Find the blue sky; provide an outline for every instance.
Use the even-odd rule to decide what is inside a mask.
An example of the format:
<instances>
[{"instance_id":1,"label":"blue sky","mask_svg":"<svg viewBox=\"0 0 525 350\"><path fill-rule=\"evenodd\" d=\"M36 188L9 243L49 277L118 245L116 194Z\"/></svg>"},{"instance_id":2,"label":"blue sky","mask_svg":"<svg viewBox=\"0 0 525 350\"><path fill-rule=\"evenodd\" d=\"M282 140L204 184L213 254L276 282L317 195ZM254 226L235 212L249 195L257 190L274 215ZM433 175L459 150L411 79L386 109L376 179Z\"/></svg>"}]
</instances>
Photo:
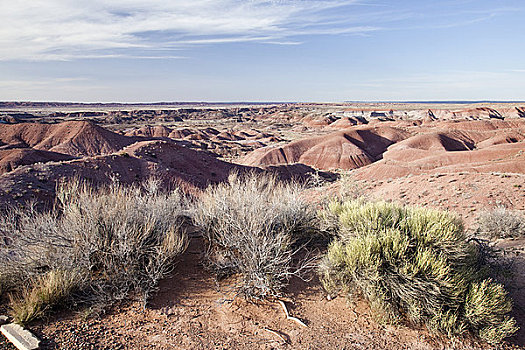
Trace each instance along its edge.
<instances>
[{"instance_id":1,"label":"blue sky","mask_svg":"<svg viewBox=\"0 0 525 350\"><path fill-rule=\"evenodd\" d=\"M525 100L525 0L458 0L454 1L406 0L242 0L34 0L23 2L0 0L0 100L111 102L200 101L306 101L333 102L351 100Z\"/></svg>"}]
</instances>

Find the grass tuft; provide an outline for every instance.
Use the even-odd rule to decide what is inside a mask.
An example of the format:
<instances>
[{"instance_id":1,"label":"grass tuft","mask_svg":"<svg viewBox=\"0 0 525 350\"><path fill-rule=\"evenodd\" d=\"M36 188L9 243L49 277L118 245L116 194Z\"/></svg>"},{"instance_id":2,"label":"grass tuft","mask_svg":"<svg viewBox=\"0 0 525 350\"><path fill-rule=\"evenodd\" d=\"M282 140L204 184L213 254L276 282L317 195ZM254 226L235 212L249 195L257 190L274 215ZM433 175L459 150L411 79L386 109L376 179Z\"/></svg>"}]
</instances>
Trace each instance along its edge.
<instances>
[{"instance_id":1,"label":"grass tuft","mask_svg":"<svg viewBox=\"0 0 525 350\"><path fill-rule=\"evenodd\" d=\"M52 270L37 278L29 289L24 289L20 295L16 296L11 295L10 300L11 314L15 322L25 325L34 320L42 317L53 308L59 305L71 297L72 293L80 288L84 282L85 274L77 270Z\"/></svg>"}]
</instances>

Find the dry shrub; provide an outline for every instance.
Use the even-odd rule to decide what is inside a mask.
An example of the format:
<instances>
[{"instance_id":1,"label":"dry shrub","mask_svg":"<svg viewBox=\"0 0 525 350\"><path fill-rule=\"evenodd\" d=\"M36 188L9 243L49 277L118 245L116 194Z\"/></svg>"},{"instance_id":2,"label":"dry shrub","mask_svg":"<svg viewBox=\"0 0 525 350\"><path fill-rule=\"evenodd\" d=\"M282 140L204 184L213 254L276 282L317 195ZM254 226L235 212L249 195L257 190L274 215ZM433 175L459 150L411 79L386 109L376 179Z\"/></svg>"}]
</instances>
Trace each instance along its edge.
<instances>
[{"instance_id":1,"label":"dry shrub","mask_svg":"<svg viewBox=\"0 0 525 350\"><path fill-rule=\"evenodd\" d=\"M42 276L49 271L60 271L67 273L78 270L83 272L82 282L86 282L82 292L76 297L102 308L116 301L138 294L146 300L148 296L156 287L158 280L171 271L175 257L186 248L186 235L182 228L183 210L183 199L179 192L161 193L158 182L152 180L143 186L124 186L115 182L110 185L96 189L86 183L75 181L61 185L58 190L56 210L40 213L30 207L13 209L0 222L0 230L5 238L0 250L0 261L6 268L2 274L5 287L15 291L17 285L30 285L30 291L22 292L32 304L32 293L39 293Z\"/></svg>"},{"instance_id":2,"label":"dry shrub","mask_svg":"<svg viewBox=\"0 0 525 350\"><path fill-rule=\"evenodd\" d=\"M2 298L4 293L7 289L7 287L9 283L7 279L7 276L4 276L4 274L0 272L0 301Z\"/></svg>"},{"instance_id":3,"label":"dry shrub","mask_svg":"<svg viewBox=\"0 0 525 350\"><path fill-rule=\"evenodd\" d=\"M467 241L461 221L454 214L417 207L405 207L385 202L368 203L361 201L333 202L327 210L339 218L338 237L330 246L320 268L321 281L329 292L343 291L351 297L365 297L379 321L393 323L404 320L417 324L424 324L432 331L452 336L461 334L471 329L484 340L495 343L517 331L515 320L509 317L511 303L504 288L486 277L485 270L479 263L479 253L476 245Z\"/></svg>"},{"instance_id":4,"label":"dry shrub","mask_svg":"<svg viewBox=\"0 0 525 350\"><path fill-rule=\"evenodd\" d=\"M490 210L481 212L478 218L478 233L481 235L496 239L497 238L520 238L525 237L525 216L517 210L511 210L501 206L500 206Z\"/></svg>"},{"instance_id":5,"label":"dry shrub","mask_svg":"<svg viewBox=\"0 0 525 350\"><path fill-rule=\"evenodd\" d=\"M302 243L312 238L316 230L317 223L315 210L301 196L301 188L298 184L278 182L274 175L249 173L243 176L233 172L226 183L215 185L207 188L194 210L194 223L202 229L204 237L208 244L207 259L211 268L221 277L239 274L242 280L236 288L237 292L249 298L264 298L278 295L291 276L307 268L308 263L304 261L298 265L292 263Z\"/></svg>"},{"instance_id":6,"label":"dry shrub","mask_svg":"<svg viewBox=\"0 0 525 350\"><path fill-rule=\"evenodd\" d=\"M340 174L340 177L338 181L339 185L338 196L344 200L349 200L363 198L367 198L367 194L364 188L363 183L355 179L351 172L345 171Z\"/></svg>"}]
</instances>

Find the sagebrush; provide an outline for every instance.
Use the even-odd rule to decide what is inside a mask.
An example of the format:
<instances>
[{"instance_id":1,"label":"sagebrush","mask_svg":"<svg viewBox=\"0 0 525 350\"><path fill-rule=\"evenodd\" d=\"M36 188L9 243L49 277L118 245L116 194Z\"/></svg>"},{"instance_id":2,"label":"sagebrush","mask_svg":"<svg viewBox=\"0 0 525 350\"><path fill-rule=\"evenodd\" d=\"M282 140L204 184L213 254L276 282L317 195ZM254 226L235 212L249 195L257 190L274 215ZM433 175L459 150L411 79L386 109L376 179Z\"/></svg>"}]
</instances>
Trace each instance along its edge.
<instances>
[{"instance_id":1,"label":"sagebrush","mask_svg":"<svg viewBox=\"0 0 525 350\"><path fill-rule=\"evenodd\" d=\"M481 212L478 218L478 234L492 238L520 238L525 237L525 215L516 210L508 209L502 206L500 206L490 210L486 210Z\"/></svg>"},{"instance_id":2,"label":"sagebrush","mask_svg":"<svg viewBox=\"0 0 525 350\"><path fill-rule=\"evenodd\" d=\"M294 264L294 258L301 245L313 238L317 231L317 219L315 210L302 196L301 186L294 183L282 183L273 175L252 173L241 175L234 173L229 176L228 182L208 187L196 205L193 218L196 225L200 227L208 244L207 260L212 269L220 276L239 274L241 281L235 291L249 298L265 298L278 295L291 276L298 274L309 265L305 262Z\"/></svg>"},{"instance_id":3,"label":"sagebrush","mask_svg":"<svg viewBox=\"0 0 525 350\"><path fill-rule=\"evenodd\" d=\"M142 186L125 186L116 182L96 189L88 183L73 181L60 185L57 191L57 202L55 210L39 213L30 206L12 208L0 221L0 232L5 239L0 247L0 263L5 267L0 276L4 289L24 295L30 300L39 299L33 295L41 294L43 280L59 270L61 274L82 273L82 278L77 279L80 288L67 288L80 292L76 297L101 308L114 302L133 295L139 295L145 300L156 287L158 280L171 271L175 257L186 248L186 235L181 224L184 216L183 199L179 192L163 193L157 181L152 180ZM17 286L28 286L29 291L21 291ZM16 297L15 309L20 309L20 301Z\"/></svg>"},{"instance_id":4,"label":"sagebrush","mask_svg":"<svg viewBox=\"0 0 525 350\"><path fill-rule=\"evenodd\" d=\"M480 258L477 246L467 241L461 221L451 213L417 207L407 207L385 202L368 202L355 200L343 202L332 202L327 211L338 219L337 238L331 244L320 268L320 275L325 288L332 293L343 291L352 298L365 297L379 321L393 323L405 320L415 324L425 324L430 330L451 336L460 335L470 329L484 340L495 343L513 334L517 329L515 320L510 317L511 303L504 288L487 277L485 268L480 265Z\"/></svg>"}]
</instances>

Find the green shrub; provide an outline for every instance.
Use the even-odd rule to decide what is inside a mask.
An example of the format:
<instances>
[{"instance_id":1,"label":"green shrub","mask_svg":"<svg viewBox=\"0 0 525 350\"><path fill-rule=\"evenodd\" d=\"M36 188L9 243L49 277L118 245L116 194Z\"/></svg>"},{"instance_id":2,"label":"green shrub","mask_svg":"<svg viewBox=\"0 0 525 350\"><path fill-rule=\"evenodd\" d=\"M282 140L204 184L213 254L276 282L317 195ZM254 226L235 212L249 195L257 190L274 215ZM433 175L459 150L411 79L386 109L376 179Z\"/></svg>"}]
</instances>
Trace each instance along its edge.
<instances>
[{"instance_id":1,"label":"green shrub","mask_svg":"<svg viewBox=\"0 0 525 350\"><path fill-rule=\"evenodd\" d=\"M483 211L480 214L478 218L478 234L492 238L520 238L525 237L525 216L517 210L511 210L501 206L499 206L491 210Z\"/></svg>"},{"instance_id":2,"label":"green shrub","mask_svg":"<svg viewBox=\"0 0 525 350\"><path fill-rule=\"evenodd\" d=\"M0 246L0 263L5 267L2 273L6 288L28 300L26 316L19 320L34 318L31 314L39 315L38 309L44 305L49 298L38 298L42 291L42 283L51 277L44 271L60 271L65 274L78 270L86 271L84 278L89 282L77 296L78 301L93 303L100 310L116 301L138 294L146 301L150 292L155 290L158 281L171 271L176 256L183 252L186 246L186 234L182 228L183 210L183 199L178 191L167 193L160 192L158 182L150 181L144 186L126 186L116 183L96 189L86 183L75 181L60 185L57 192L57 204L55 210L47 212L36 212L31 206L13 208L0 221L0 233L7 238ZM19 285L29 286L29 291L20 290ZM19 301L17 308L24 308ZM58 293L60 289L50 289Z\"/></svg>"},{"instance_id":3,"label":"green shrub","mask_svg":"<svg viewBox=\"0 0 525 350\"><path fill-rule=\"evenodd\" d=\"M233 172L229 177L228 182L208 187L204 194L196 204L193 217L196 225L200 227L208 244L206 257L209 264L219 277L240 274L241 280L236 289L238 293L250 298L263 298L278 295L291 276L298 273L306 265L295 266L292 262L298 250L299 243L311 238L317 223L315 210L301 196L301 187L296 184L285 184L277 181L276 176L252 173L242 176Z\"/></svg>"},{"instance_id":4,"label":"green shrub","mask_svg":"<svg viewBox=\"0 0 525 350\"><path fill-rule=\"evenodd\" d=\"M365 297L379 321L394 323L404 320L417 324L425 324L431 331L443 333L450 336L459 335L470 329L486 341L496 342L516 332L515 321L508 316L511 306L503 287L486 278L484 269L480 266L477 246L467 241L461 221L454 215L446 212L416 207L405 207L385 202L368 203L358 201L334 202L329 205L328 211L339 219L338 237L330 246L320 268L321 281L329 292L343 291L351 297Z\"/></svg>"},{"instance_id":5,"label":"green shrub","mask_svg":"<svg viewBox=\"0 0 525 350\"><path fill-rule=\"evenodd\" d=\"M494 283L491 279L486 279L480 282L476 282L472 283L466 297L465 308L465 317L470 325L479 332L480 337L492 343L498 342L502 339L502 335L509 335L513 333L517 330L515 320L507 316L512 310L512 302L507 298L507 294L502 285Z\"/></svg>"}]
</instances>

